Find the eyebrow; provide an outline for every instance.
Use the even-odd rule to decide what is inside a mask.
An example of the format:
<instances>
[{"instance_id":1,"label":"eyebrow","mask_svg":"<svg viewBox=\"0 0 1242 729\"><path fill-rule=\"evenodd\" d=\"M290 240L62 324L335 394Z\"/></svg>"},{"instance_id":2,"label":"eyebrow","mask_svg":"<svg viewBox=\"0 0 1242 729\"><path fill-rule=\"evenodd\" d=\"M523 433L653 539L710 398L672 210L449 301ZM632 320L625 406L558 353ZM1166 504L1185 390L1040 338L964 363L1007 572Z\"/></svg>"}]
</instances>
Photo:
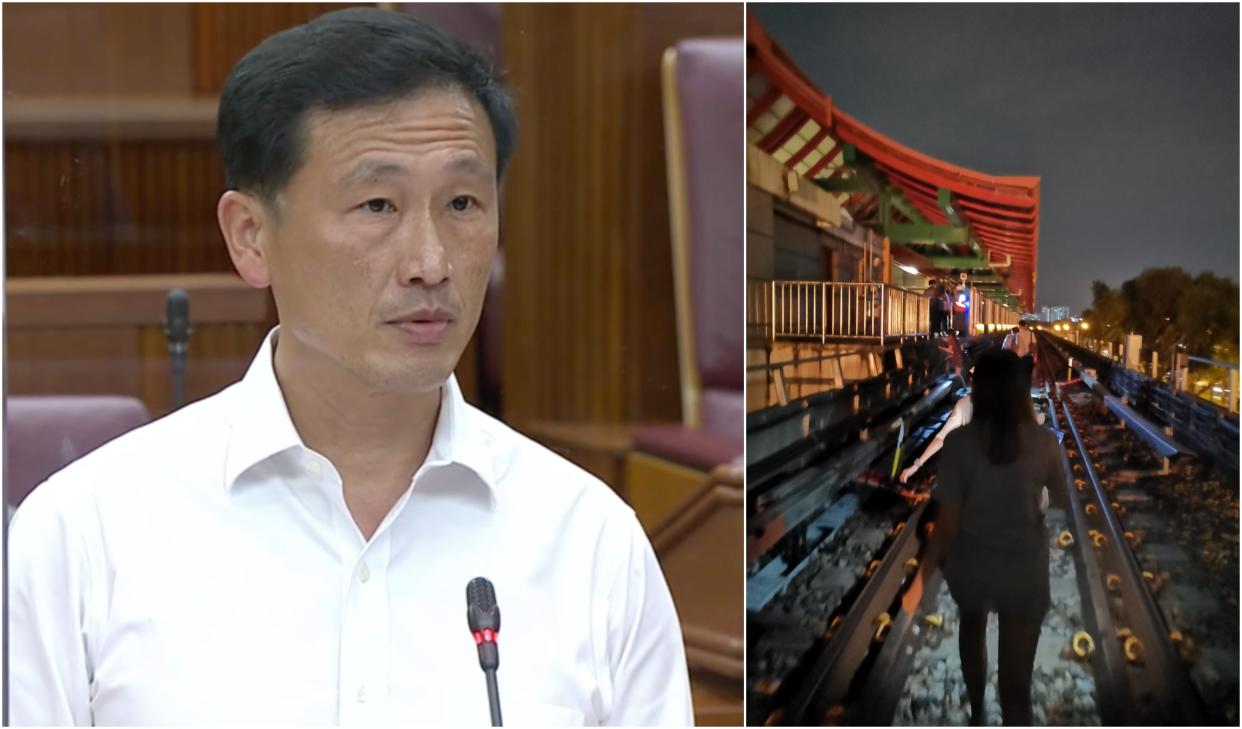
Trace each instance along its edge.
<instances>
[{"instance_id":1,"label":"eyebrow","mask_svg":"<svg viewBox=\"0 0 1242 729\"><path fill-rule=\"evenodd\" d=\"M342 186L347 186L373 177L400 176L407 173L406 167L390 162L378 162L362 161L355 165L348 171L340 177L339 182Z\"/></svg>"},{"instance_id":2,"label":"eyebrow","mask_svg":"<svg viewBox=\"0 0 1242 729\"><path fill-rule=\"evenodd\" d=\"M407 168L401 165L390 162L361 161L339 178L339 183L344 187L370 178L390 176L403 176L409 173ZM449 163L449 170L477 177L491 179L494 175L481 161L472 157L457 157Z\"/></svg>"}]
</instances>

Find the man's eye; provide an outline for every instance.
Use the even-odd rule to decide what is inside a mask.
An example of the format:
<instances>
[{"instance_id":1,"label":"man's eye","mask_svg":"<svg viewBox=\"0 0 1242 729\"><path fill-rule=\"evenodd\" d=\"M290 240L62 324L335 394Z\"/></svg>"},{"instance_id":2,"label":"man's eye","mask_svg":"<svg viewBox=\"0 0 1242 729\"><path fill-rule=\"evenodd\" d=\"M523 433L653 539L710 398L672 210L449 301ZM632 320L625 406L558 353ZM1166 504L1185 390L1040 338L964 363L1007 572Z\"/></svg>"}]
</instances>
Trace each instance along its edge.
<instances>
[{"instance_id":1,"label":"man's eye","mask_svg":"<svg viewBox=\"0 0 1242 729\"><path fill-rule=\"evenodd\" d=\"M395 206L389 200L378 198L367 201L361 206L370 212L375 213L383 213L391 211L395 211Z\"/></svg>"},{"instance_id":2,"label":"man's eye","mask_svg":"<svg viewBox=\"0 0 1242 729\"><path fill-rule=\"evenodd\" d=\"M454 211L463 212L479 206L476 199L467 195L461 195L453 198L450 202L450 206Z\"/></svg>"}]
</instances>

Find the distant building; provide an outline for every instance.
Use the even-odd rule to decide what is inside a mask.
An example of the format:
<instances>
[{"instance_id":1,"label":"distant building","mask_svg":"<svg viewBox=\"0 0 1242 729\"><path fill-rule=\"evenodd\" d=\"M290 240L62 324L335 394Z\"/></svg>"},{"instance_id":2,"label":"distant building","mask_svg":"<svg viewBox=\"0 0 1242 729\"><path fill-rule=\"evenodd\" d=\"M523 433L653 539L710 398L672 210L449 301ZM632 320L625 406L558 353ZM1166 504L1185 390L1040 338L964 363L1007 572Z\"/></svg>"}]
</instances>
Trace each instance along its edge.
<instances>
[{"instance_id":1,"label":"distant building","mask_svg":"<svg viewBox=\"0 0 1242 729\"><path fill-rule=\"evenodd\" d=\"M1040 318L1043 322L1050 323L1069 319L1069 308L1064 306L1049 307L1044 305L1040 310Z\"/></svg>"}]
</instances>

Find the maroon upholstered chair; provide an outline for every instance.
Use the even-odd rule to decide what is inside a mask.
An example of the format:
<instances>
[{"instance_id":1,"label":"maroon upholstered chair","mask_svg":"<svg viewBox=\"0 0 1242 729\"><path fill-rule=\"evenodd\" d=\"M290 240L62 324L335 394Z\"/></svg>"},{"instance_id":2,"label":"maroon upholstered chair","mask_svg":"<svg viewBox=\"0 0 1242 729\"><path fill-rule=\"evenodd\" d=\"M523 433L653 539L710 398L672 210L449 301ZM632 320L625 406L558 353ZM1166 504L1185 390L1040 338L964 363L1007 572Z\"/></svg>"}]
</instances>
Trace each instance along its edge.
<instances>
[{"instance_id":1,"label":"maroon upholstered chair","mask_svg":"<svg viewBox=\"0 0 1242 729\"><path fill-rule=\"evenodd\" d=\"M136 398L121 396L9 396L6 401L7 410L5 438L5 490L7 504L17 507L35 487L64 466L113 439L149 421L150 417L144 404Z\"/></svg>"},{"instance_id":2,"label":"maroon upholstered chair","mask_svg":"<svg viewBox=\"0 0 1242 729\"><path fill-rule=\"evenodd\" d=\"M657 426L639 431L635 437L636 449L705 471L742 455L744 439L744 346L743 257L744 162L740 147L744 136L744 41L740 39L692 39L681 41L666 52L663 67L665 129L683 419L681 426Z\"/></svg>"}]
</instances>

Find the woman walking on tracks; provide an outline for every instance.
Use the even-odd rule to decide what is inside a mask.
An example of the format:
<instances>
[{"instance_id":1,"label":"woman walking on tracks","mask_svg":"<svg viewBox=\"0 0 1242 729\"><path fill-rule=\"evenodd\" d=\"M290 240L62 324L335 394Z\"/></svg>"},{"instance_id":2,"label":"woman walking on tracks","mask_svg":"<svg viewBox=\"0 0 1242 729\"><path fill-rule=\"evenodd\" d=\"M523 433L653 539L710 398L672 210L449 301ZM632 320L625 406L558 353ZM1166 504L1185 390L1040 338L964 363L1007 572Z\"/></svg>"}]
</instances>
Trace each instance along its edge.
<instances>
[{"instance_id":1,"label":"woman walking on tracks","mask_svg":"<svg viewBox=\"0 0 1242 729\"><path fill-rule=\"evenodd\" d=\"M940 506L936 526L915 580L903 598L903 609L915 613L922 598L922 585L942 561L947 586L960 611L959 647L963 674L971 707L971 725L985 725L984 696L987 671L986 630L989 611L999 614L999 660L998 693L1005 725L1031 725L1031 676L1042 620L1050 606L1048 536L1043 516L1047 503L1044 487L1064 479L1056 437L1037 423L1029 397L1029 377L1013 352L991 351L980 357L975 369L972 421L947 437L940 456L938 484L934 495Z\"/></svg>"}]
</instances>

